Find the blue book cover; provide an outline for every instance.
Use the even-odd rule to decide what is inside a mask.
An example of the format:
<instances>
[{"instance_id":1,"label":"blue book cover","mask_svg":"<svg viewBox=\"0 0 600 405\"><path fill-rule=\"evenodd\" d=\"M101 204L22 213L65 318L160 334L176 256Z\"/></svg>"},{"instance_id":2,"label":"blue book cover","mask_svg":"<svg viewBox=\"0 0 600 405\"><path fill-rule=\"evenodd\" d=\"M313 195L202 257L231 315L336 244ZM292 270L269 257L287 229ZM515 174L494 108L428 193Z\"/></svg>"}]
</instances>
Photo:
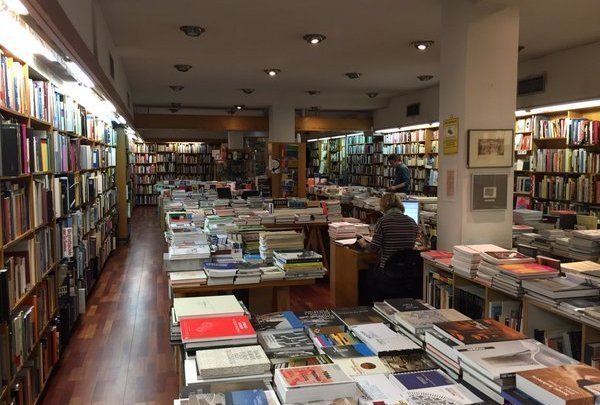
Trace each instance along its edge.
<instances>
[{"instance_id":1,"label":"blue book cover","mask_svg":"<svg viewBox=\"0 0 600 405\"><path fill-rule=\"evenodd\" d=\"M355 343L357 344L336 346L324 347L320 349L331 358L351 358L367 356L375 356L376 354L369 349L364 343Z\"/></svg>"},{"instance_id":2,"label":"blue book cover","mask_svg":"<svg viewBox=\"0 0 600 405\"><path fill-rule=\"evenodd\" d=\"M206 262L204 265L205 270L237 270L238 266L236 263L219 263Z\"/></svg>"},{"instance_id":3,"label":"blue book cover","mask_svg":"<svg viewBox=\"0 0 600 405\"><path fill-rule=\"evenodd\" d=\"M427 371L424 371L413 373L393 374L393 377L404 386L408 390L415 390L456 384L457 383L444 373L438 370L431 370Z\"/></svg>"},{"instance_id":4,"label":"blue book cover","mask_svg":"<svg viewBox=\"0 0 600 405\"><path fill-rule=\"evenodd\" d=\"M225 393L225 405L268 405L268 401L265 394L263 390L251 390L237 391L229 392Z\"/></svg>"},{"instance_id":5,"label":"blue book cover","mask_svg":"<svg viewBox=\"0 0 600 405\"><path fill-rule=\"evenodd\" d=\"M528 395L516 389L501 390L501 396L511 404L514 405L541 405L541 403L537 401Z\"/></svg>"}]
</instances>

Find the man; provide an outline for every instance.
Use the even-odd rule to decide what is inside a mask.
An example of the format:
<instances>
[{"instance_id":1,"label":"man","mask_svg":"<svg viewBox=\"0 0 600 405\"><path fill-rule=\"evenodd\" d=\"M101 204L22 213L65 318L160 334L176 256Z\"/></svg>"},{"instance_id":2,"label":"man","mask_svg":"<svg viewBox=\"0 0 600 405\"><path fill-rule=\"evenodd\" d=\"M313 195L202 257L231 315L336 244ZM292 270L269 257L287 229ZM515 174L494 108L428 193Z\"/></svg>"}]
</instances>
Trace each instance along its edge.
<instances>
[{"instance_id":1,"label":"man","mask_svg":"<svg viewBox=\"0 0 600 405\"><path fill-rule=\"evenodd\" d=\"M394 154L388 156L387 160L395 169L395 173L394 178L393 185L386 190L392 192L409 193L410 189L411 177L410 169L406 166L398 156Z\"/></svg>"}]
</instances>

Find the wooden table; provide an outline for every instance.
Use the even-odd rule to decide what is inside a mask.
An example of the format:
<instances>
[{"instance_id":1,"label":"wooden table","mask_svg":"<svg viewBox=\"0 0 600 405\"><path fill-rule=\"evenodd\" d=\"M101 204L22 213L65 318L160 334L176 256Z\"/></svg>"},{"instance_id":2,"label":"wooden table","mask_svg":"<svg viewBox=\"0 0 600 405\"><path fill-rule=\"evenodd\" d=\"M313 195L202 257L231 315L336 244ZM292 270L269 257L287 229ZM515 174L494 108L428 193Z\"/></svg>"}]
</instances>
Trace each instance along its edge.
<instances>
[{"instance_id":1,"label":"wooden table","mask_svg":"<svg viewBox=\"0 0 600 405\"><path fill-rule=\"evenodd\" d=\"M172 287L172 297L181 297L211 295L217 293L230 293L236 290L248 290L249 296L249 308L250 312L259 314L273 312L288 310L290 309L290 287L313 285L316 279L285 279L283 280L274 280L251 284L227 285L205 285L190 287Z\"/></svg>"},{"instance_id":2,"label":"wooden table","mask_svg":"<svg viewBox=\"0 0 600 405\"><path fill-rule=\"evenodd\" d=\"M368 269L373 265L379 263L379 255L340 245L331 240L330 245L330 253L331 267L329 271L331 299L335 307L339 307L358 306L359 271Z\"/></svg>"}]
</instances>

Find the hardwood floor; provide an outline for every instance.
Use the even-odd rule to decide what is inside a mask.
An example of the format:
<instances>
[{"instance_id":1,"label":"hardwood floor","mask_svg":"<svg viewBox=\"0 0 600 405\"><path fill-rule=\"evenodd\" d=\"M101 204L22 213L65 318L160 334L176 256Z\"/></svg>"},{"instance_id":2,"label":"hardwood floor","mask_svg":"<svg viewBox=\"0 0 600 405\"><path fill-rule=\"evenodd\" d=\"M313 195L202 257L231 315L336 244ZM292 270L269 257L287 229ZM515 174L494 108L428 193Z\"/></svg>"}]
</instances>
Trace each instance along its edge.
<instances>
[{"instance_id":1,"label":"hardwood floor","mask_svg":"<svg viewBox=\"0 0 600 405\"><path fill-rule=\"evenodd\" d=\"M167 278L162 270L162 256L165 246L163 234L160 228L155 207L141 207L135 209L132 221L131 238L129 243L118 248L111 256L89 300L86 314L81 317L70 342L59 364L53 375L41 404L45 405L116 404L172 404L173 399L178 398L178 380L169 343L169 303L167 291ZM324 279L313 286L291 289L291 309L296 311L331 307L328 283Z\"/></svg>"}]
</instances>

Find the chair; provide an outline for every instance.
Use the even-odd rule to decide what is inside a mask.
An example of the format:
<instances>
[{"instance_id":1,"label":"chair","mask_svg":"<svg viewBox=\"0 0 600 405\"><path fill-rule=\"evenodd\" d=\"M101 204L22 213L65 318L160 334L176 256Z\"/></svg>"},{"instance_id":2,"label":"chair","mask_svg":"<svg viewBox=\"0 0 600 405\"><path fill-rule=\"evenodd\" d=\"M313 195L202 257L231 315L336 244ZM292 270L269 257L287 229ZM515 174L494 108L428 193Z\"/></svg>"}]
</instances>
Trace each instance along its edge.
<instances>
[{"instance_id":1,"label":"chair","mask_svg":"<svg viewBox=\"0 0 600 405\"><path fill-rule=\"evenodd\" d=\"M393 254L387 261L382 271L379 270L374 272L372 295L373 301L380 301L391 298L407 298L422 299L422 284L423 280L422 271L422 259L418 251L411 249L400 250Z\"/></svg>"}]
</instances>

